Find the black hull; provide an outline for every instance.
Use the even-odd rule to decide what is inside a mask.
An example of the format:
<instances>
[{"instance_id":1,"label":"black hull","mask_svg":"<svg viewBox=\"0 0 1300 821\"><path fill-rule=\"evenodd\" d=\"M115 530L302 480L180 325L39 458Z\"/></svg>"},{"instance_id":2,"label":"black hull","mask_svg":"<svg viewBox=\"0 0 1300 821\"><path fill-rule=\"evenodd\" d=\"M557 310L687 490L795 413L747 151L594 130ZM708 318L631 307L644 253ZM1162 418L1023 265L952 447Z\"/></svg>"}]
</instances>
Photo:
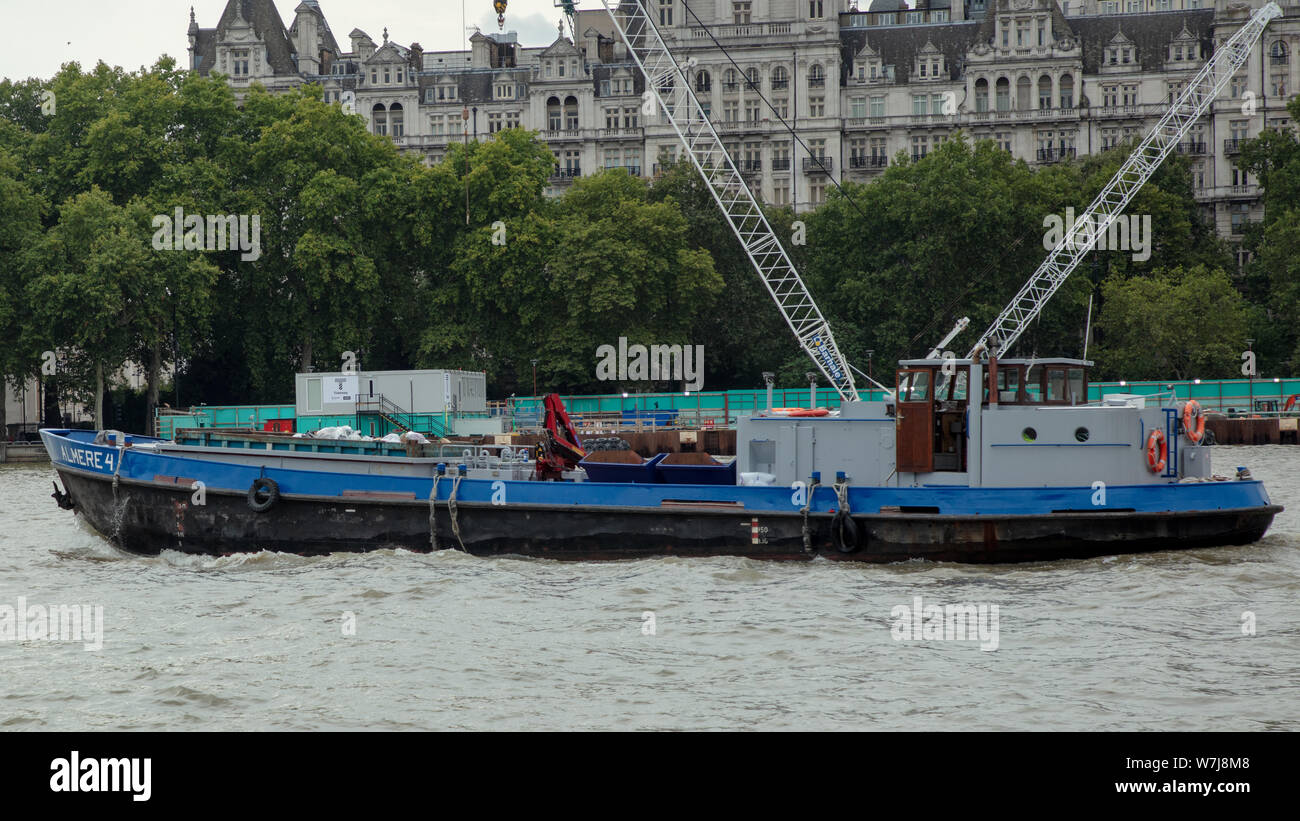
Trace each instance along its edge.
<instances>
[{"instance_id":1,"label":"black hull","mask_svg":"<svg viewBox=\"0 0 1300 821\"><path fill-rule=\"evenodd\" d=\"M920 514L854 515L859 539L838 549L830 515L809 516L806 547L804 518L796 513L757 513L717 507L627 508L471 504L457 503L454 514L442 500L433 515L438 538L431 539L428 501L310 497L283 497L263 513L251 511L245 496L208 490L203 506L192 504L190 489L159 484L121 481L115 490L111 481L61 468L59 472L76 511L96 530L124 550L150 555L166 549L201 555L225 555L265 550L308 555L401 548L410 550L461 549L478 556L517 555L573 560L610 560L666 555L702 557L727 556L789 560L814 558L891 563L915 558L972 563L1022 562L1252 543L1260 539L1281 507L1169 514L1108 513L1037 516L969 517Z\"/></svg>"}]
</instances>

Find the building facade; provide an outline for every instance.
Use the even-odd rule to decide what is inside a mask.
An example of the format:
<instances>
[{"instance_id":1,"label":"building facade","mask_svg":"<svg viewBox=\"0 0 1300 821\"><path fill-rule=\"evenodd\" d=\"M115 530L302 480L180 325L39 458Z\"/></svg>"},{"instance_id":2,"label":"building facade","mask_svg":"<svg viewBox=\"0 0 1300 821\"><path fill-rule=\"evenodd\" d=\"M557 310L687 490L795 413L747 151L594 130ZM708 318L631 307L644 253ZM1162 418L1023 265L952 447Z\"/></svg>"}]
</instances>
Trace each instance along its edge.
<instances>
[{"instance_id":1,"label":"building facade","mask_svg":"<svg viewBox=\"0 0 1300 821\"><path fill-rule=\"evenodd\" d=\"M1174 95L1263 0L910 0L696 0L644 0L678 60L690 64L689 80L741 171L764 202L805 209L820 204L835 181L870 181L901 156L917 160L959 131L992 142L1034 166L1098 152L1144 133L1162 114ZM287 29L270 0L230 0L215 29L201 29L190 13L190 68L205 74L218 70L238 91L258 82L273 90L318 82L327 97L363 116L371 130L436 163L453 142L483 139L506 127L536 130L557 157L552 192L597 169L619 167L649 177L682 150L668 122L643 105L644 82L602 8L577 12L572 29L544 47L523 47L513 33L472 35L470 51L426 52L352 30L348 50L341 50L316 0L303 0ZM1300 3L1284 0L1284 17L1273 21L1244 69L1178 150L1191 160L1195 196L1222 237L1238 237L1247 223L1263 216L1257 182L1232 164L1241 142L1268 128L1294 128L1285 107L1300 81L1294 52L1300 45Z\"/></svg>"}]
</instances>

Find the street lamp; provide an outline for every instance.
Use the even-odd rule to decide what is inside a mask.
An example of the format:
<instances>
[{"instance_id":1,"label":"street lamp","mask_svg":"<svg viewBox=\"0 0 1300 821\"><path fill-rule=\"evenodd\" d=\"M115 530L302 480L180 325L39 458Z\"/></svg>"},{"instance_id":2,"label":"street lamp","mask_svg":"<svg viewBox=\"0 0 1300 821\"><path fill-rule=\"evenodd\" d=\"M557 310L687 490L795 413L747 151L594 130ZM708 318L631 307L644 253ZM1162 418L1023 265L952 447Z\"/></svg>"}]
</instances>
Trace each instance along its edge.
<instances>
[{"instance_id":1,"label":"street lamp","mask_svg":"<svg viewBox=\"0 0 1300 821\"><path fill-rule=\"evenodd\" d=\"M872 368L872 361L874 353L874 349L868 349L866 353L868 364L868 378L874 380Z\"/></svg>"},{"instance_id":2,"label":"street lamp","mask_svg":"<svg viewBox=\"0 0 1300 821\"><path fill-rule=\"evenodd\" d=\"M531 359L530 361L532 365L533 371L533 396L536 397L537 395L537 379L536 370L539 359Z\"/></svg>"},{"instance_id":3,"label":"street lamp","mask_svg":"<svg viewBox=\"0 0 1300 821\"><path fill-rule=\"evenodd\" d=\"M816 372L809 371L805 373L805 377L809 380L810 388L810 409L816 408Z\"/></svg>"}]
</instances>

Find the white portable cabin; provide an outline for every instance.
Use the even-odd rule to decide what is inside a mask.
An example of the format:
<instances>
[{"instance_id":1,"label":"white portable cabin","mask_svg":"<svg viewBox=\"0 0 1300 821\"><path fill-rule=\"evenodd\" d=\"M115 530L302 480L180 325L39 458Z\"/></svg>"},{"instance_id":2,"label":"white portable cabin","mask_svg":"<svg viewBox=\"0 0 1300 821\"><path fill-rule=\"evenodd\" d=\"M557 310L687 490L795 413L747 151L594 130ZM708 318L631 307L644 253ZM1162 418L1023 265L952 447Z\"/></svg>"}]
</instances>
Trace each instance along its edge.
<instances>
[{"instance_id":1,"label":"white portable cabin","mask_svg":"<svg viewBox=\"0 0 1300 821\"><path fill-rule=\"evenodd\" d=\"M298 416L320 416L354 414L359 400L376 400L381 396L404 411L417 414L466 413L486 413L486 373L455 370L431 369L427 370L298 373L295 378L296 412Z\"/></svg>"}]
</instances>

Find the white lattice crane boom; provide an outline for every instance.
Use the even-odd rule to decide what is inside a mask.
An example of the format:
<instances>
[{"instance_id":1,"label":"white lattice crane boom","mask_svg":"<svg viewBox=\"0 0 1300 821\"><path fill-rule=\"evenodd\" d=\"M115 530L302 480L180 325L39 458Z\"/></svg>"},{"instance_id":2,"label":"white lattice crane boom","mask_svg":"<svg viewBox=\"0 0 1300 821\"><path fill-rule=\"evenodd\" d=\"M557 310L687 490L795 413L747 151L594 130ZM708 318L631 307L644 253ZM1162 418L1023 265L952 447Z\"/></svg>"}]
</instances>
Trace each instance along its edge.
<instances>
[{"instance_id":1,"label":"white lattice crane boom","mask_svg":"<svg viewBox=\"0 0 1300 821\"><path fill-rule=\"evenodd\" d=\"M748 256L799 342L844 401L859 399L851 370L836 343L829 326L791 260L722 143L692 89L683 66L674 58L641 0L601 0L633 59L645 77L648 90L653 93L661 112L677 134Z\"/></svg>"},{"instance_id":2,"label":"white lattice crane boom","mask_svg":"<svg viewBox=\"0 0 1300 821\"><path fill-rule=\"evenodd\" d=\"M1248 60L1253 47L1270 21L1283 14L1277 3L1270 2L1255 12L1215 53L1177 96L1171 106L1130 155L1116 174L1071 227L1016 296L985 332L967 357L973 357L982 349L999 356L1009 350L1100 237L1106 233L1134 196L1178 143L1208 110L1230 80Z\"/></svg>"}]
</instances>

